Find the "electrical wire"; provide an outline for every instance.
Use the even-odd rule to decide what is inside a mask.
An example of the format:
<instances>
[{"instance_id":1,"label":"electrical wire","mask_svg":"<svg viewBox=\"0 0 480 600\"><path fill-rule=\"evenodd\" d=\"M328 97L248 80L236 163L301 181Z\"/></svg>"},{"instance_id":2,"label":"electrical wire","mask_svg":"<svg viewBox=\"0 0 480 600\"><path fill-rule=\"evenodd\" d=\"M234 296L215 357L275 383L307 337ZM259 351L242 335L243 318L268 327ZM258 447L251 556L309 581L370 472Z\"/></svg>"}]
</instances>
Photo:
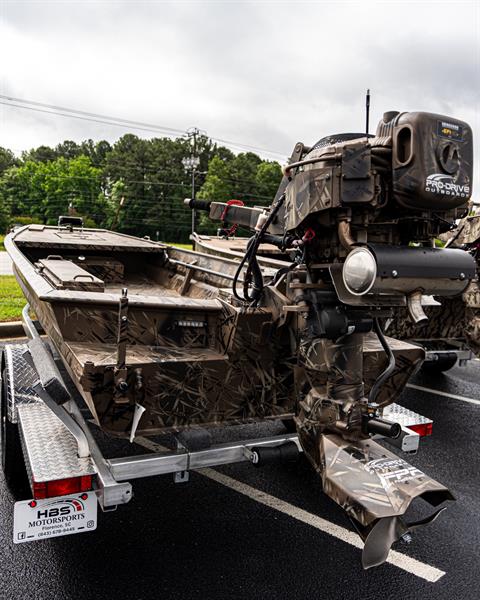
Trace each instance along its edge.
<instances>
[{"instance_id":1,"label":"electrical wire","mask_svg":"<svg viewBox=\"0 0 480 600\"><path fill-rule=\"evenodd\" d=\"M58 116L74 118L102 124L125 127L145 131L162 133L168 137L180 137L185 135L185 131L164 126L157 125L111 116L65 107L18 98L5 95L0 95L0 104L7 106ZM236 148L254 150L267 154L282 157L282 161L286 159L285 154L259 147L214 137L210 137L210 139Z\"/></svg>"},{"instance_id":2,"label":"electrical wire","mask_svg":"<svg viewBox=\"0 0 480 600\"><path fill-rule=\"evenodd\" d=\"M12 97L6 95L0 94L1 99L11 102L19 102L23 104L27 104L52 110L74 113L85 116L112 121L120 122L125 124L138 125L151 128L151 130L163 130L182 135L185 133L183 130L147 123L117 117L79 110L77 109L43 103L36 101Z\"/></svg>"},{"instance_id":3,"label":"electrical wire","mask_svg":"<svg viewBox=\"0 0 480 600\"><path fill-rule=\"evenodd\" d=\"M0 104L3 105L41 113L77 119L97 123L110 125L116 127L121 127L145 131L152 132L152 128L147 128L140 126L128 125L121 123L117 123L113 121L92 118L74 114L70 114L46 110L28 106L24 106L6 102L0 100ZM171 133L172 134L164 134L168 137L179 137L175 134Z\"/></svg>"}]
</instances>

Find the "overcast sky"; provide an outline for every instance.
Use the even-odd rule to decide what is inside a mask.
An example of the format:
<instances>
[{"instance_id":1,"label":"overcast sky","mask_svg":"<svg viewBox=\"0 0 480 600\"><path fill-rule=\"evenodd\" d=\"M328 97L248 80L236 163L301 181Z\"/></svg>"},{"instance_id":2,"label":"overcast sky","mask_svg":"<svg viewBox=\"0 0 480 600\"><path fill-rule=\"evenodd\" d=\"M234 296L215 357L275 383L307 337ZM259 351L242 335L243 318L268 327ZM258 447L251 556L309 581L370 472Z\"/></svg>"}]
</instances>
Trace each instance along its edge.
<instances>
[{"instance_id":1,"label":"overcast sky","mask_svg":"<svg viewBox=\"0 0 480 600\"><path fill-rule=\"evenodd\" d=\"M220 1L202 2L42 1L0 0L0 94L154 123L183 130L195 125L213 136L269 149L287 157L297 139L309 144L327 133L364 130L364 89L372 88L372 126L386 110L425 110L457 117L470 123L478 140L480 131L480 2L378 2ZM126 131L116 127L42 114L0 105L0 145L19 151L42 144L53 145L65 139L116 139ZM149 138L147 131L135 133Z\"/></svg>"}]
</instances>

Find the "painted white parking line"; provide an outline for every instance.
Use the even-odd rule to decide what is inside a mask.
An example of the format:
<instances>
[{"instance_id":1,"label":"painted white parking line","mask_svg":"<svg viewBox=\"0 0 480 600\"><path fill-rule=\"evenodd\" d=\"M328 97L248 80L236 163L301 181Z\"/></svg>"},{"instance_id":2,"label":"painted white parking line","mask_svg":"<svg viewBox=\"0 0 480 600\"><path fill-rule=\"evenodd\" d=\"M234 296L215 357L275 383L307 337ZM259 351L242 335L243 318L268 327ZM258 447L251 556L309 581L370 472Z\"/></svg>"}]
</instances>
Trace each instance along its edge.
<instances>
[{"instance_id":1,"label":"painted white parking line","mask_svg":"<svg viewBox=\"0 0 480 600\"><path fill-rule=\"evenodd\" d=\"M480 400L478 400L471 398L453 394L430 388L408 383L405 387L421 391L454 399L459 400L473 404L480 405Z\"/></svg>"},{"instance_id":2,"label":"painted white parking line","mask_svg":"<svg viewBox=\"0 0 480 600\"><path fill-rule=\"evenodd\" d=\"M318 516L308 512L283 500L254 488L249 485L234 479L211 468L204 468L196 472L226 487L244 495L257 502L278 511L351 545L363 550L363 543L357 534ZM397 567L429 582L435 582L445 575L444 571L403 554L392 550L389 554L387 562ZM136 437L135 442L150 450L160 452L168 449L146 438Z\"/></svg>"}]
</instances>

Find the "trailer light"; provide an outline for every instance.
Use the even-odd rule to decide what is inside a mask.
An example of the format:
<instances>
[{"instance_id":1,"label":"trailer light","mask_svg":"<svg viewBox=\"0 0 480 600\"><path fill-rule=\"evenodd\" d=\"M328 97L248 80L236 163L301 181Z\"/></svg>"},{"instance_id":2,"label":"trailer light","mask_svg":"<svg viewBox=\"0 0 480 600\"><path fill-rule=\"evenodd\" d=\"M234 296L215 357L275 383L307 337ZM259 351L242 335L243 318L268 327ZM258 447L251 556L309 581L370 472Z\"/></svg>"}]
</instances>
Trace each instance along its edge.
<instances>
[{"instance_id":1,"label":"trailer light","mask_svg":"<svg viewBox=\"0 0 480 600\"><path fill-rule=\"evenodd\" d=\"M345 286L350 293L356 295L362 295L367 293L373 286L377 275L377 264L374 256L369 249L363 247L359 247L350 252L344 262L342 273Z\"/></svg>"},{"instance_id":2,"label":"trailer light","mask_svg":"<svg viewBox=\"0 0 480 600\"><path fill-rule=\"evenodd\" d=\"M412 425L408 425L408 428L419 434L421 437L428 436L432 434L433 424L433 422L427 422L425 423L416 424Z\"/></svg>"},{"instance_id":3,"label":"trailer light","mask_svg":"<svg viewBox=\"0 0 480 600\"><path fill-rule=\"evenodd\" d=\"M52 497L63 496L75 493L84 492L88 491L92 489L93 479L93 475L84 475L82 476L43 482L33 482L33 495L35 499L43 499Z\"/></svg>"}]
</instances>

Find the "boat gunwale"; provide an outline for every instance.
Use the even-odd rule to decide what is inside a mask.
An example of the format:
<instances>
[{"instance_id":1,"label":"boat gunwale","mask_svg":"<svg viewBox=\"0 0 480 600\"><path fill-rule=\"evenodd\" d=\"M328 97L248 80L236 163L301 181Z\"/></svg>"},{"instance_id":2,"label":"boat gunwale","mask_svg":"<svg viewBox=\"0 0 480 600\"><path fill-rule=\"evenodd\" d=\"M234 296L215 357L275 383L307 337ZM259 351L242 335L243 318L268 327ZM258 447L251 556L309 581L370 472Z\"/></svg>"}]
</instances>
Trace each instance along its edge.
<instances>
[{"instance_id":1,"label":"boat gunwale","mask_svg":"<svg viewBox=\"0 0 480 600\"><path fill-rule=\"evenodd\" d=\"M129 303L129 307L158 308L167 308L170 310L183 310L200 309L210 311L216 311L222 307L222 301L214 299L200 299L178 296L161 296L159 300L154 296L144 296L136 294L128 295ZM108 292L87 292L75 290L58 290L54 288L51 292L38 296L38 300L53 304L58 303L87 304L103 305L108 306L113 305L118 306L120 294L116 295Z\"/></svg>"},{"instance_id":2,"label":"boat gunwale","mask_svg":"<svg viewBox=\"0 0 480 600\"><path fill-rule=\"evenodd\" d=\"M202 236L210 238L207 242L203 239L201 234L194 232L190 237L193 243L212 251L212 253L202 252L197 250L187 251L190 252L199 253L208 256L213 256L217 258L237 262L243 258L244 253L239 250L231 250L228 248L222 248L208 243L208 241L216 237L214 236ZM259 255L257 258L258 263L262 269L269 269L276 270L291 266L294 262ZM248 241L249 238L232 238L233 240L244 239Z\"/></svg>"},{"instance_id":3,"label":"boat gunwale","mask_svg":"<svg viewBox=\"0 0 480 600\"><path fill-rule=\"evenodd\" d=\"M13 263L13 270L16 277L21 279L26 286L30 288L39 301L50 303L92 304L110 306L118 306L120 295L107 292L96 292L77 290L59 290L47 281L35 268L22 251L15 241L17 236L31 226L26 225L7 234L4 241L5 248ZM138 295L130 295L129 300L129 306L143 308L165 308L171 310L191 310L200 309L208 311L216 311L222 308L223 304L219 299L201 299L185 297L161 297ZM159 244L159 247L166 249L175 247ZM182 252L183 248L174 249Z\"/></svg>"},{"instance_id":4,"label":"boat gunwale","mask_svg":"<svg viewBox=\"0 0 480 600\"><path fill-rule=\"evenodd\" d=\"M152 240L146 237L141 238L141 237L131 235L116 231L114 232L104 228L95 228L81 227L83 228L74 227L73 230L79 232L84 231L88 231L96 233L113 233L119 237L138 241L138 240L147 245L151 245L154 251L157 247L164 248L169 246L163 242ZM58 230L58 226L54 225L46 225L29 224L16 228L5 237L11 236L15 237L26 231ZM105 244L105 248L110 247ZM22 242L26 244L30 242ZM30 228L35 227L35 230ZM135 248L131 251L136 251ZM36 244L38 242L32 242ZM58 243L62 245L62 242Z\"/></svg>"}]
</instances>

